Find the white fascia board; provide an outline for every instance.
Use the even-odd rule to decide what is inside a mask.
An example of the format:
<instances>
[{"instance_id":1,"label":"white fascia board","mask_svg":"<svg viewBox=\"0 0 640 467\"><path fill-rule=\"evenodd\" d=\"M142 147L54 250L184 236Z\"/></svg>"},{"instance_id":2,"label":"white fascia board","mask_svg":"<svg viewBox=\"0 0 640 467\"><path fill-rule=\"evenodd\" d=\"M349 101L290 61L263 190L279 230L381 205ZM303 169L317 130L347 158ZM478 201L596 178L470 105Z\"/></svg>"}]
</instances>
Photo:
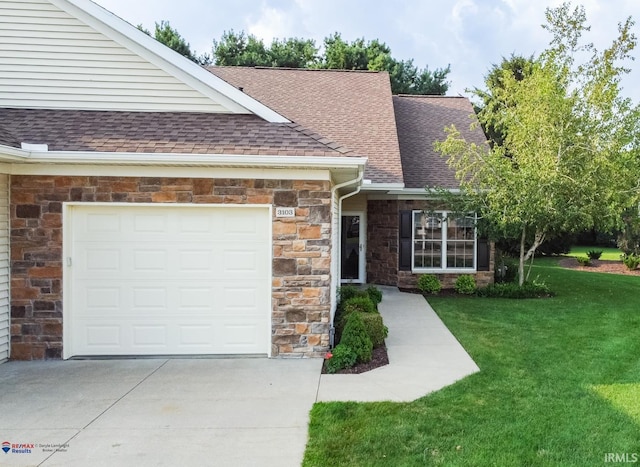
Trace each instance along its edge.
<instances>
[{"instance_id":1,"label":"white fascia board","mask_svg":"<svg viewBox=\"0 0 640 467\"><path fill-rule=\"evenodd\" d=\"M366 191L368 192L373 191L378 192L383 191L387 192L393 190L393 191L404 190L404 183L365 183L368 181L366 179L361 191Z\"/></svg>"},{"instance_id":2,"label":"white fascia board","mask_svg":"<svg viewBox=\"0 0 640 467\"><path fill-rule=\"evenodd\" d=\"M174 153L80 152L50 151L46 152L34 151L27 151L10 147L0 146L0 161L50 164L61 163L89 164L148 165L191 166L205 166L216 167L225 166L248 167L269 167L286 168L295 167L314 168L357 169L365 166L368 158L354 157L318 157L296 156L242 155Z\"/></svg>"},{"instance_id":3,"label":"white fascia board","mask_svg":"<svg viewBox=\"0 0 640 467\"><path fill-rule=\"evenodd\" d=\"M84 21L90 23L95 20L132 43L122 45L137 46L161 60L165 66L161 67L171 74L182 80L184 76L178 76L177 71L215 91L236 104L236 113L253 113L271 123L290 123L288 119L216 76L197 64L154 39L119 17L89 0L48 0L53 4ZM99 28L101 32L117 42L123 43L119 38L107 33L103 28ZM148 55L143 53L144 58L149 59ZM139 49L133 51L139 53Z\"/></svg>"},{"instance_id":4,"label":"white fascia board","mask_svg":"<svg viewBox=\"0 0 640 467\"><path fill-rule=\"evenodd\" d=\"M387 193L390 195L396 195L400 196L403 195L416 196L423 195L421 196L438 197L434 193L430 193L426 188L405 188L401 190L391 190ZM460 194L460 189L454 188L445 190L445 191L452 194Z\"/></svg>"},{"instance_id":5,"label":"white fascia board","mask_svg":"<svg viewBox=\"0 0 640 467\"><path fill-rule=\"evenodd\" d=\"M229 167L176 166L158 165L131 165L61 164L48 164L0 163L0 174L35 176L95 176L118 177L150 177L173 178L222 178L245 179L286 180L317 180L328 181L332 180L332 172L328 169L289 168L283 169L273 168ZM345 174L357 173L355 169L344 169Z\"/></svg>"},{"instance_id":6,"label":"white fascia board","mask_svg":"<svg viewBox=\"0 0 640 467\"><path fill-rule=\"evenodd\" d=\"M28 162L31 153L25 150L3 145L0 145L0 162Z\"/></svg>"},{"instance_id":7,"label":"white fascia board","mask_svg":"<svg viewBox=\"0 0 640 467\"><path fill-rule=\"evenodd\" d=\"M435 200L442 199L437 194L428 192L425 188L406 188L399 190L377 191L373 190L367 192L369 193L368 198L372 200L387 200L391 199L400 200ZM458 196L461 193L459 189L448 189L447 192ZM368 190L364 186L362 191Z\"/></svg>"},{"instance_id":8,"label":"white fascia board","mask_svg":"<svg viewBox=\"0 0 640 467\"><path fill-rule=\"evenodd\" d=\"M140 165L161 164L181 166L190 165L213 166L231 166L277 167L342 168L357 168L366 164L366 158L283 156L255 155L221 155L165 153L126 153L122 152L114 153L80 152L50 152L44 153L31 153L33 162L42 162L53 163L57 162L70 163L68 162L99 164L123 164Z\"/></svg>"}]
</instances>

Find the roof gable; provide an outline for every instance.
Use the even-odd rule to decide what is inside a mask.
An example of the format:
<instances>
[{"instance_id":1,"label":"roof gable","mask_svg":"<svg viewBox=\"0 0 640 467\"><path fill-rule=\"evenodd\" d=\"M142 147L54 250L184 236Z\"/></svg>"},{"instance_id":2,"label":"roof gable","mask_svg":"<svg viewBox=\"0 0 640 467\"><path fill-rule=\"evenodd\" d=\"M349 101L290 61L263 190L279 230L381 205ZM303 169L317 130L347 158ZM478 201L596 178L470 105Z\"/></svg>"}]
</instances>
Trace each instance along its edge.
<instances>
[{"instance_id":1,"label":"roof gable","mask_svg":"<svg viewBox=\"0 0 640 467\"><path fill-rule=\"evenodd\" d=\"M220 80L213 77L203 69L89 0L30 0L21 2L0 2L0 55L5 83L0 90L0 106L14 107L149 111L187 111L233 113L254 113L269 121L287 121L281 116Z\"/></svg>"},{"instance_id":2,"label":"roof gable","mask_svg":"<svg viewBox=\"0 0 640 467\"><path fill-rule=\"evenodd\" d=\"M365 177L376 183L402 184L403 177L389 78L387 72L371 72L332 70L230 67L209 67L210 71L291 120L310 128L368 158Z\"/></svg>"},{"instance_id":3,"label":"roof gable","mask_svg":"<svg viewBox=\"0 0 640 467\"><path fill-rule=\"evenodd\" d=\"M446 140L444 128L454 124L466 141L487 145L487 139L479 125L471 130L471 123L478 122L469 99L462 97L431 96L399 95L393 98L406 188L438 187L452 189L459 188L459 183L453 170L449 168L444 158L434 150L434 142Z\"/></svg>"}]
</instances>

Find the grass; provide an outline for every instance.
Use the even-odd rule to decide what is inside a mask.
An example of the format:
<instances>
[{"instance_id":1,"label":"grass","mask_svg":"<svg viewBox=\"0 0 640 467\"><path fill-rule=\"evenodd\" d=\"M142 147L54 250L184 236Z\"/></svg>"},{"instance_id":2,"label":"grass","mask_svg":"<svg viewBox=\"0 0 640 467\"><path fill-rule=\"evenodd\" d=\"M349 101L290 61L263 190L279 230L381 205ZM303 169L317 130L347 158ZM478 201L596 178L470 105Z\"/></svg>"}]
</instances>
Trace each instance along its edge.
<instances>
[{"instance_id":1,"label":"grass","mask_svg":"<svg viewBox=\"0 0 640 467\"><path fill-rule=\"evenodd\" d=\"M304 466L412 466L435 465L458 466L578 466L603 465L606 453L640 453L640 313L636 300L640 284L638 277L566 270L556 266L557 259L546 258L538 261L532 273L545 280L557 294L554 298L521 300L489 299L470 297L430 297L429 302L479 365L481 371L437 392L411 403L319 403L312 408L308 442Z\"/></svg>"},{"instance_id":2,"label":"grass","mask_svg":"<svg viewBox=\"0 0 640 467\"><path fill-rule=\"evenodd\" d=\"M573 246L567 256L579 257L587 257L587 252L593 250L597 250L603 252L600 258L602 260L611 260L620 261L620 256L622 253L619 249L611 247L601 247L579 246Z\"/></svg>"}]
</instances>

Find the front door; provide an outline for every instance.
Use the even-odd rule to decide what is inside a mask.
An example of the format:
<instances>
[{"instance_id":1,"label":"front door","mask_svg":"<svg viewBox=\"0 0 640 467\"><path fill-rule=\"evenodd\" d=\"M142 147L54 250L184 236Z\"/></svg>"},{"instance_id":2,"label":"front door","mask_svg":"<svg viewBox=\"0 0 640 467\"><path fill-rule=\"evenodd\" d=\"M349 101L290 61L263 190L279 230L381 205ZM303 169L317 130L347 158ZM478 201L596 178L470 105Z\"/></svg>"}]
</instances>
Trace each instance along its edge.
<instances>
[{"instance_id":1,"label":"front door","mask_svg":"<svg viewBox=\"0 0 640 467\"><path fill-rule=\"evenodd\" d=\"M341 236L341 281L345 282L364 283L364 244L365 232L364 213L345 213L342 215Z\"/></svg>"}]
</instances>

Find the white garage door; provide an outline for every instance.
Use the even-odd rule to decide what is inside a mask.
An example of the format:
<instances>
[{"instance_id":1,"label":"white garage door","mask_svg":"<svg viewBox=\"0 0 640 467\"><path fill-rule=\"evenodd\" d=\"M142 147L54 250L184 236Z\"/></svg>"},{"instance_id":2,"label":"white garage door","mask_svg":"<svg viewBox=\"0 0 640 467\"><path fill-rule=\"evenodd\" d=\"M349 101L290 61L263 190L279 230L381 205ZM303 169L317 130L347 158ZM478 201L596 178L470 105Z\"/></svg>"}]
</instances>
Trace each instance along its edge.
<instances>
[{"instance_id":1,"label":"white garage door","mask_svg":"<svg viewBox=\"0 0 640 467\"><path fill-rule=\"evenodd\" d=\"M270 210L262 207L111 205L74 205L68 207L64 231L67 256L65 272L65 291L70 297L65 300L65 326L64 357L87 355L268 354L269 348L271 299L270 294Z\"/></svg>"}]
</instances>

